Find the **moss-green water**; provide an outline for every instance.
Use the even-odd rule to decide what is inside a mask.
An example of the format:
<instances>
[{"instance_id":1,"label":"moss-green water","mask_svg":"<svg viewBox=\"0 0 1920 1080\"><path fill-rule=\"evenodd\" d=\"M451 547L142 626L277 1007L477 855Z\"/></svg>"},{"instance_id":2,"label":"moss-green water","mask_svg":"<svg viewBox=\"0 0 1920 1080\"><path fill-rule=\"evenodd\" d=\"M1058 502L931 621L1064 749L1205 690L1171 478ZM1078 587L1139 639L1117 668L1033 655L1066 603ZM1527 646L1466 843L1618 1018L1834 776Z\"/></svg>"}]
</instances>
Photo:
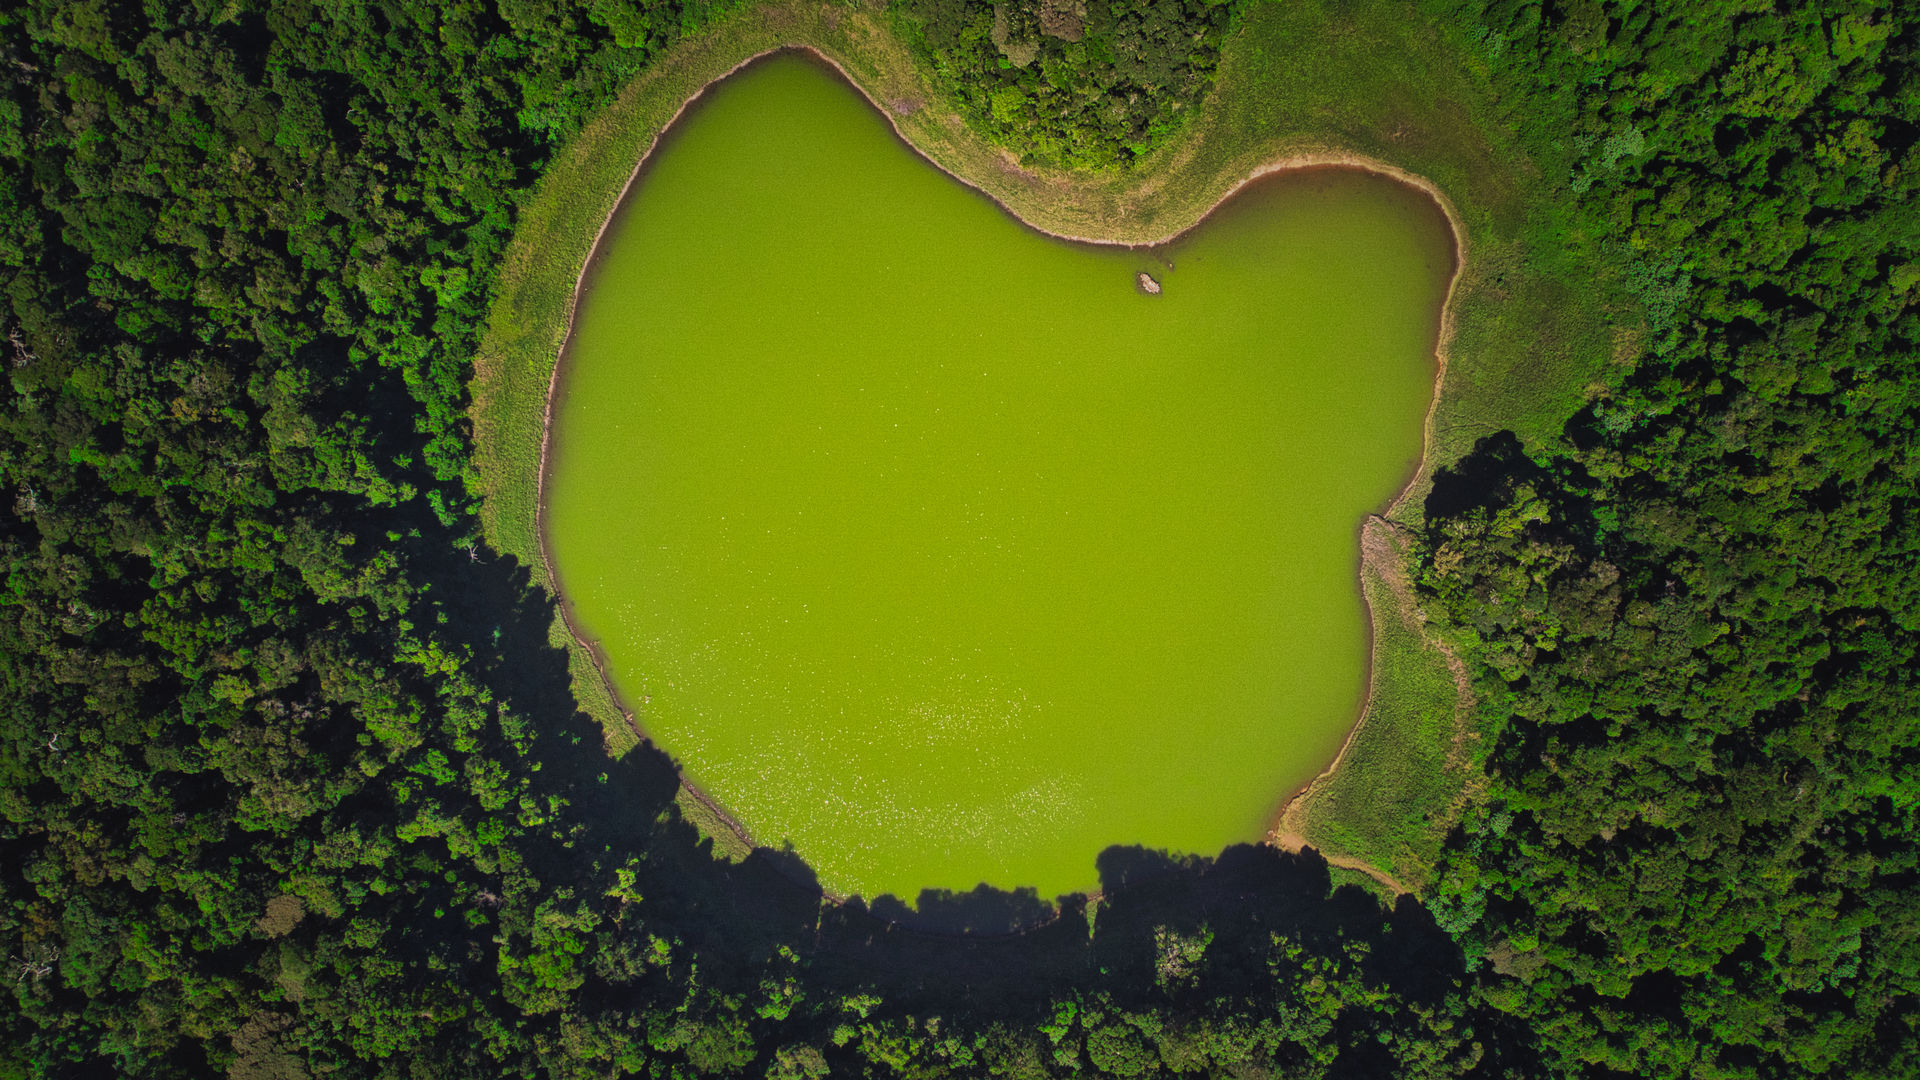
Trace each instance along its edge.
<instances>
[{"instance_id":1,"label":"moss-green water","mask_svg":"<svg viewBox=\"0 0 1920 1080\"><path fill-rule=\"evenodd\" d=\"M1249 188L1190 236L1153 253L1070 245L1034 234L911 154L852 90L808 61L787 56L757 65L712 90L660 148L601 249L562 372L544 519L552 561L581 629L601 645L621 694L650 735L764 844L790 842L834 891L913 898L922 888L1035 887L1045 896L1096 886L1095 855L1116 843L1203 853L1260 836L1282 798L1330 761L1356 714L1364 683L1367 632L1356 578L1359 519L1391 498L1417 458L1451 246L1444 218L1421 193L1345 169L1294 174ZM1135 289L1141 269L1164 283L1159 297Z\"/></svg>"}]
</instances>

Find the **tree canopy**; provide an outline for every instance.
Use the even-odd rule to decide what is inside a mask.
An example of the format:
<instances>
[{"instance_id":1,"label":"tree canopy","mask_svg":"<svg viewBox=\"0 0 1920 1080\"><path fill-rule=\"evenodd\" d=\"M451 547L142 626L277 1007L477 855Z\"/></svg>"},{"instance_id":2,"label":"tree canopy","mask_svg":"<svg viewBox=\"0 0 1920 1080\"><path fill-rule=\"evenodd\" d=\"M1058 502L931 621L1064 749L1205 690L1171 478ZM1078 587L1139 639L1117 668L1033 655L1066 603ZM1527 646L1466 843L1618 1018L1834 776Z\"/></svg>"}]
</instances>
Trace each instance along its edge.
<instances>
[{"instance_id":1,"label":"tree canopy","mask_svg":"<svg viewBox=\"0 0 1920 1080\"><path fill-rule=\"evenodd\" d=\"M1431 894L1385 909L1311 856L1242 847L1207 860L1115 848L1101 863L1108 893L1020 936L994 936L1041 905L1033 895L925 895L919 907L974 933L917 934L858 904L823 907L775 851L726 864L673 809L673 765L649 750L613 762L573 701L547 598L522 567L483 550L467 490L466 372L515 210L558 145L669 45L726 13L707 2L24 2L0 11L0 492L0 939L11 1000L0 1012L0 1076L1176 1076L1909 1077L1920 1073L1919 665L1920 77L1915 14L1895 5L1434 0L1405 14L1438 21L1483 71L1539 167L1563 172L1583 230L1632 289L1616 384L1598 389L1551 447L1494 434L1436 479L1417 558L1430 613L1476 668L1490 782L1452 841ZM1119 169L1201 107L1236 8L1188 0L904 0L894 13L977 130L1033 161Z\"/></svg>"}]
</instances>

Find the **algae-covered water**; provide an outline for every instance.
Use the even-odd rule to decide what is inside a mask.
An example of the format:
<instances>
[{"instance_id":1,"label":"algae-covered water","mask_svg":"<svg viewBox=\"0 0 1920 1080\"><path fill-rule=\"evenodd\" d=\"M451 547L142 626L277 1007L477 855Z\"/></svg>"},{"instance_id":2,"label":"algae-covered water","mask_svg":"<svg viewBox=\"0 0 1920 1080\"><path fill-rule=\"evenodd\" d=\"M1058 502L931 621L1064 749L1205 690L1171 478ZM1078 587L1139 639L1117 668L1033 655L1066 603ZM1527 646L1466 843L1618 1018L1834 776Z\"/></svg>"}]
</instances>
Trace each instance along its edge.
<instances>
[{"instance_id":1,"label":"algae-covered water","mask_svg":"<svg viewBox=\"0 0 1920 1080\"><path fill-rule=\"evenodd\" d=\"M865 99L816 63L789 55L758 64L712 89L660 146L604 241L570 340L556 404L544 519L551 559L580 630L600 644L618 691L647 733L764 845L791 845L834 892L915 898L923 888L1035 887L1043 897L1096 887L1095 856L1111 844L1207 854L1263 835L1281 801L1333 758L1362 701L1369 644L1357 573L1359 524L1403 484L1418 456L1453 245L1438 207L1408 186L1353 170L1310 170L1253 184L1187 237L1152 252L1070 244L1036 234L909 151ZM1157 297L1135 287L1140 270L1164 284Z\"/></svg>"}]
</instances>

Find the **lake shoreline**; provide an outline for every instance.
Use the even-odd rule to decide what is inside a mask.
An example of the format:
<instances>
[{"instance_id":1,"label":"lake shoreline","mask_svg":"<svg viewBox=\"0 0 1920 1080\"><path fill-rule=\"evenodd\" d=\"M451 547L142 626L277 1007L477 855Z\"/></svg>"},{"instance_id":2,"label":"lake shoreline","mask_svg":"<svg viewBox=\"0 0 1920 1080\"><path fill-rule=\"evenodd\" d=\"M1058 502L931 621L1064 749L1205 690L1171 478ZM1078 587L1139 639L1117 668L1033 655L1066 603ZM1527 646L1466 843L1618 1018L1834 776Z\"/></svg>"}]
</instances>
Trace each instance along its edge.
<instances>
[{"instance_id":1,"label":"lake shoreline","mask_svg":"<svg viewBox=\"0 0 1920 1080\"><path fill-rule=\"evenodd\" d=\"M1267 176L1325 168L1352 169L1388 178L1424 193L1446 218L1453 249L1453 265L1438 314L1434 376L1423 428L1421 456L1412 465L1409 478L1382 511L1393 514L1428 475L1434 444L1434 424L1445 387L1455 323L1455 299L1466 261L1467 236L1455 207L1435 184L1423 177L1363 154L1325 151L1287 153L1257 165L1217 196L1190 222L1147 240L1121 240L1051 228L1029 219L986 187L942 163L910 138L896 115L837 58L810 43L783 43L754 52L686 94L667 121L650 132L646 149L628 172L617 197L599 225L569 295L561 344L547 380L536 477L536 526L540 559L569 637L587 656L634 740L646 739L644 718L631 709L614 686L597 643L585 634L558 578L548 548L545 521L546 482L553 455L553 413L580 304L604 240L657 151L679 120L716 84L769 56L798 51L831 69L885 119L897 140L947 177L983 195L1023 228L1069 243L1146 250L1177 241L1213 215L1249 185ZM1348 728L1341 750L1321 773L1281 798L1267 841L1277 841L1288 813L1304 795L1338 768L1365 721L1373 697L1373 641L1377 616L1362 589L1369 639L1367 663L1358 714ZM745 845L754 846L752 835L716 800L681 774L688 796L703 805ZM1362 543L1358 569L1363 573L1372 555ZM845 900L827 892L828 900Z\"/></svg>"}]
</instances>

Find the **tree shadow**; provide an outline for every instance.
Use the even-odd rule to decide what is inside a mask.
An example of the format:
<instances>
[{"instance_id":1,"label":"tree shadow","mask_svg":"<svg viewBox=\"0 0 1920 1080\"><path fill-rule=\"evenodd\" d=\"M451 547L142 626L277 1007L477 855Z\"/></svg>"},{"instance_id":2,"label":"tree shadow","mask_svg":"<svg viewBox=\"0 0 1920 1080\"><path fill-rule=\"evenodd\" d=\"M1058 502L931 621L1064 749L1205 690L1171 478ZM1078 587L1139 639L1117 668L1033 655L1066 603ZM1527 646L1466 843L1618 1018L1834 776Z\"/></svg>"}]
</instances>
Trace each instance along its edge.
<instances>
[{"instance_id":1,"label":"tree shadow","mask_svg":"<svg viewBox=\"0 0 1920 1080\"><path fill-rule=\"evenodd\" d=\"M878 897L867 908L872 915L909 928L952 935L999 936L1011 935L1052 920L1059 916L1063 907L1042 899L1035 888L1021 888L1009 891L982 883L965 892L937 889L923 889L913 907L891 894Z\"/></svg>"},{"instance_id":2,"label":"tree shadow","mask_svg":"<svg viewBox=\"0 0 1920 1080\"><path fill-rule=\"evenodd\" d=\"M1443 536L1454 521L1480 514L1493 514L1528 499L1538 500L1547 513L1529 519L1525 525L1528 534L1569 544L1582 558L1593 558L1600 550L1600 535L1592 501L1586 495L1595 482L1582 464L1565 457L1549 457L1542 461L1534 461L1513 431L1502 431L1479 439L1471 451L1458 461L1437 471L1423 508L1429 538ZM1580 438L1576 424L1566 429L1569 439Z\"/></svg>"},{"instance_id":3,"label":"tree shadow","mask_svg":"<svg viewBox=\"0 0 1920 1080\"><path fill-rule=\"evenodd\" d=\"M1476 510L1488 510L1507 504L1518 485L1542 477L1545 471L1528 457L1517 436L1512 431L1502 431L1479 439L1472 450L1457 462L1437 470L1424 506L1424 517L1430 521L1459 517Z\"/></svg>"},{"instance_id":4,"label":"tree shadow","mask_svg":"<svg viewBox=\"0 0 1920 1080\"><path fill-rule=\"evenodd\" d=\"M1133 846L1110 846L1095 858L1100 894L1044 900L1034 889L923 890L911 905L899 897L830 899L807 862L794 852L761 847L739 862L722 859L675 802L681 779L672 758L647 741L617 760L607 756L597 723L576 706L565 652L549 641L555 602L516 561L421 545L409 556L428 569L446 635L473 650L488 691L503 710L525 719L535 796L566 800L567 841L521 845L521 855L541 887L589 899L605 895L614 868L637 868L635 888L643 900L602 930L635 954L652 938L671 940L675 956L697 958L700 984L748 1001L788 954L807 964L809 992L881 1000L888 1015L968 1014L981 1022L1033 1023L1060 1002L1099 996L1126 1007L1160 1007L1174 992L1156 961L1164 935L1209 936L1201 986L1219 988L1270 986L1276 936L1311 952L1339 957L1355 940L1371 944L1367 972L1413 1000L1436 1000L1457 984L1465 963L1458 948L1410 897L1390 911L1358 887L1335 887L1320 855L1242 843L1207 858ZM685 988L610 965L590 993L610 1007L626 1008Z\"/></svg>"}]
</instances>

